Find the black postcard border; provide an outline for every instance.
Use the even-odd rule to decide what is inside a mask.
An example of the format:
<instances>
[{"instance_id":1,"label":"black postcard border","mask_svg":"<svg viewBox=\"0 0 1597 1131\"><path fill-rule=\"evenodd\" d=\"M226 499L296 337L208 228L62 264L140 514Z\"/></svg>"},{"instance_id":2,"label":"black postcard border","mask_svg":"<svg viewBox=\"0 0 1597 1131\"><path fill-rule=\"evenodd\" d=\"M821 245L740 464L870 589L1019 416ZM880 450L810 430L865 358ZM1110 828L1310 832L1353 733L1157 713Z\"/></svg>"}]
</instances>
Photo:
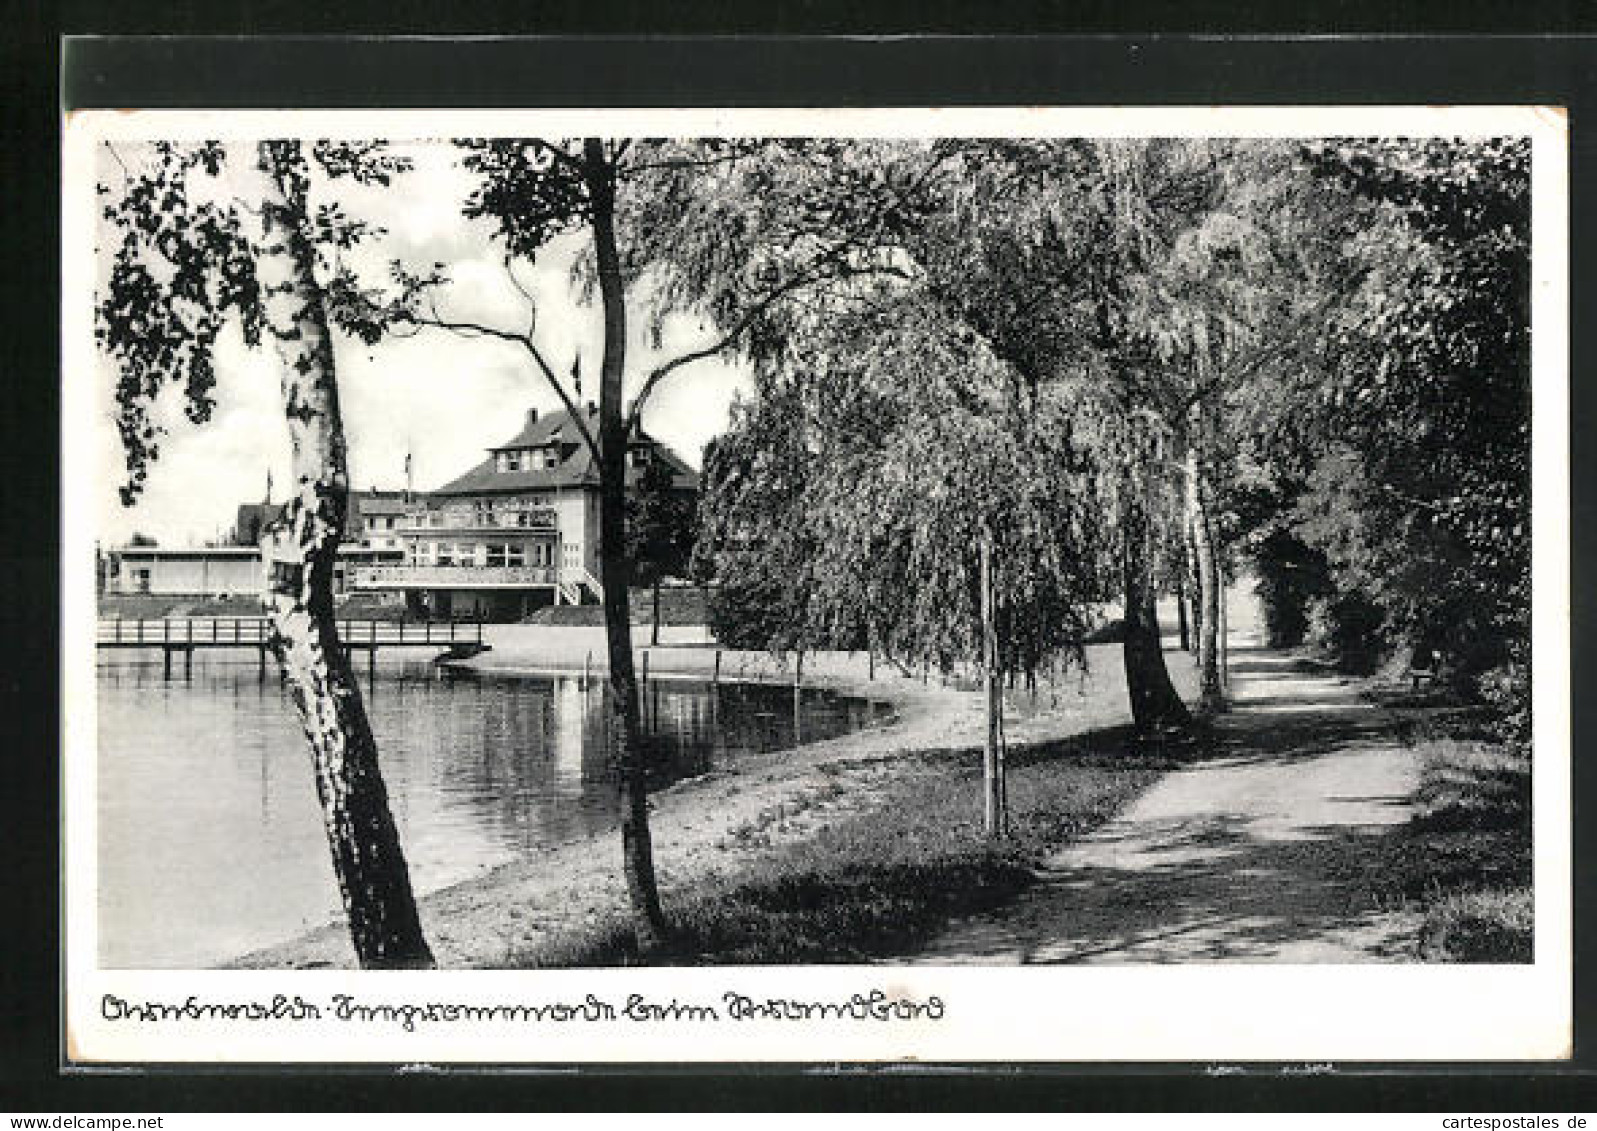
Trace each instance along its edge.
<instances>
[{"instance_id":1,"label":"black postcard border","mask_svg":"<svg viewBox=\"0 0 1597 1131\"><path fill-rule=\"evenodd\" d=\"M1571 309L1578 313L1591 290L1593 232L1588 211L1597 154L1581 123L1597 114L1597 42L1579 37L1252 38L1211 36L788 39L763 35L698 39L677 36L548 38L535 40L95 38L31 44L59 51L60 83L31 71L2 79L12 184L27 181L20 208L3 210L5 243L28 268L3 273L17 379L7 419L13 537L0 563L22 592L58 592L59 361L55 325L42 308L59 293L59 160L56 108L123 107L275 107L1056 104L1069 105L1548 103L1571 111ZM1595 772L1581 763L1591 716L1578 697L1572 706L1575 737L1576 1060L1558 1065L1341 1063L1329 1074L1305 1075L1294 1065L1055 1064L938 1066L748 1065L504 1068L463 1066L407 1072L358 1066L208 1068L147 1066L134 1073L60 1074L57 949L59 604L12 599L0 625L16 631L3 686L13 725L9 750L12 881L7 949L0 1105L13 1110L224 1110L240 1108L752 1108L904 1110L981 1106L1466 1109L1582 1107L1594 1094L1591 914L1597 882L1579 862L1592 859ZM1590 329L1576 317L1571 339L1573 687L1588 670L1593 604L1583 584L1594 526L1593 460L1585 442L1593 408ZM1464 11L1480 26L1490 5Z\"/></svg>"}]
</instances>

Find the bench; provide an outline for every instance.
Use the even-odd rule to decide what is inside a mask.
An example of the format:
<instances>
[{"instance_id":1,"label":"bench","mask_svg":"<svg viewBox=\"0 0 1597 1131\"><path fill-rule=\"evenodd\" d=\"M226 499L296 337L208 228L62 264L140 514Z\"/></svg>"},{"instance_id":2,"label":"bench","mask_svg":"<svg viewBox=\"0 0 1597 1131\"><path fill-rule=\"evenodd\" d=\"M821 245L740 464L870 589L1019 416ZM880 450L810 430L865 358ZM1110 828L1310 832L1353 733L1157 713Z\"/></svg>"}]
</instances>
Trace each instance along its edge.
<instances>
[{"instance_id":1,"label":"bench","mask_svg":"<svg viewBox=\"0 0 1597 1131\"><path fill-rule=\"evenodd\" d=\"M1406 674L1411 681L1411 689L1417 693L1423 683L1434 683L1437 677L1437 670L1433 667L1411 667L1407 669Z\"/></svg>"},{"instance_id":2,"label":"bench","mask_svg":"<svg viewBox=\"0 0 1597 1131\"><path fill-rule=\"evenodd\" d=\"M1434 684L1439 676L1443 658L1441 654L1427 649L1418 651L1411 656L1404 674L1410 681L1412 690L1417 693L1423 684Z\"/></svg>"}]
</instances>

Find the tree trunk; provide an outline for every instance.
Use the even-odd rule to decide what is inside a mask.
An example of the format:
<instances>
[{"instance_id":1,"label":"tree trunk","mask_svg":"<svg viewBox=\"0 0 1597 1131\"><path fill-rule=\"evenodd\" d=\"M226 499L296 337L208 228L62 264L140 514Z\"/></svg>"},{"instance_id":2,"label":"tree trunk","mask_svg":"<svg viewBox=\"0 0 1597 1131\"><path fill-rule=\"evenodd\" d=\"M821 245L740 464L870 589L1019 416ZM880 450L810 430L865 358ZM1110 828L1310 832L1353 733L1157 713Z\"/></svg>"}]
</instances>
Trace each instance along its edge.
<instances>
[{"instance_id":1,"label":"tree trunk","mask_svg":"<svg viewBox=\"0 0 1597 1131\"><path fill-rule=\"evenodd\" d=\"M1217 566L1218 584L1218 669L1221 686L1224 691L1229 692L1230 685L1229 678L1228 653L1229 634L1228 627L1228 600L1229 580L1223 565Z\"/></svg>"},{"instance_id":2,"label":"tree trunk","mask_svg":"<svg viewBox=\"0 0 1597 1131\"><path fill-rule=\"evenodd\" d=\"M1186 463L1186 492L1199 580L1199 603L1202 609L1199 636L1200 703L1205 710L1219 710L1223 704L1224 696L1221 681L1218 650L1220 619L1219 575L1208 503L1208 492L1201 461L1196 446L1188 447Z\"/></svg>"},{"instance_id":3,"label":"tree trunk","mask_svg":"<svg viewBox=\"0 0 1597 1131\"><path fill-rule=\"evenodd\" d=\"M1184 508L1186 512L1182 526L1183 549L1185 553L1183 565L1183 582L1190 596L1190 636L1193 643L1192 660L1195 666L1201 662L1200 649L1196 646L1203 633L1203 618L1201 596L1201 585L1198 574L1198 558L1192 525L1190 508Z\"/></svg>"},{"instance_id":4,"label":"tree trunk","mask_svg":"<svg viewBox=\"0 0 1597 1131\"><path fill-rule=\"evenodd\" d=\"M252 172L261 206L255 256L268 334L282 362L282 391L292 444L293 484L282 519L270 531L264 547L268 563L267 600L273 644L312 750L316 784L333 863L358 960L366 968L432 967L378 760L378 752L348 655L339 642L333 610L332 576L348 506L347 458L331 345L322 297L313 275L313 253L304 230L304 205L286 194L279 157L296 156L288 143L260 143Z\"/></svg>"},{"instance_id":5,"label":"tree trunk","mask_svg":"<svg viewBox=\"0 0 1597 1131\"><path fill-rule=\"evenodd\" d=\"M652 622L651 645L658 646L660 642L660 597L661 583L658 577L653 581L652 592Z\"/></svg>"},{"instance_id":6,"label":"tree trunk","mask_svg":"<svg viewBox=\"0 0 1597 1131\"><path fill-rule=\"evenodd\" d=\"M1149 486L1128 485L1123 553L1124 611L1123 663L1134 726L1142 732L1182 728L1190 722L1189 712L1172 685L1164 659L1157 618L1151 572L1152 557L1148 496Z\"/></svg>"},{"instance_id":7,"label":"tree trunk","mask_svg":"<svg viewBox=\"0 0 1597 1131\"><path fill-rule=\"evenodd\" d=\"M1001 742L1001 715L1003 702L1002 673L1000 669L992 577L992 541L990 531L983 530L980 550L980 606L987 727L984 751L984 831L989 838L1001 838L1007 835L1006 793Z\"/></svg>"},{"instance_id":8,"label":"tree trunk","mask_svg":"<svg viewBox=\"0 0 1597 1131\"><path fill-rule=\"evenodd\" d=\"M621 770L623 866L637 946L642 953L658 948L667 935L655 875L648 812L646 759L640 732L636 681L632 657L628 581L625 554L625 436L622 408L626 339L625 299L614 227L614 171L600 139L589 138L584 141L584 176L589 194L599 287L603 306L604 342L600 376L600 558L609 671L611 745Z\"/></svg>"},{"instance_id":9,"label":"tree trunk","mask_svg":"<svg viewBox=\"0 0 1597 1131\"><path fill-rule=\"evenodd\" d=\"M1185 562L1179 566L1175 592L1178 623L1179 645L1183 651L1192 651L1187 610L1188 595L1185 580Z\"/></svg>"}]
</instances>

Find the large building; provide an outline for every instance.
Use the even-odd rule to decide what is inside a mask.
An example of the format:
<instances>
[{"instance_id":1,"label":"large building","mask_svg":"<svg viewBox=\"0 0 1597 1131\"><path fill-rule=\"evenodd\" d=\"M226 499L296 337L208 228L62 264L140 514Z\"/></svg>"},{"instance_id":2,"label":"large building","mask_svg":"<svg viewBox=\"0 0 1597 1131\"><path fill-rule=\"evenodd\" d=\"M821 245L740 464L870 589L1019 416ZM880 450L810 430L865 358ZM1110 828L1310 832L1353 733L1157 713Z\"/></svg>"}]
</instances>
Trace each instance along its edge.
<instances>
[{"instance_id":1,"label":"large building","mask_svg":"<svg viewBox=\"0 0 1597 1131\"><path fill-rule=\"evenodd\" d=\"M485 458L469 471L415 501L391 526L382 514L383 525L367 528L367 538L396 536L404 550L404 563L356 569L354 588L400 593L415 610L441 616L477 616L489 619L516 619L546 604L599 602L599 477L592 454L568 412L541 416L532 409L519 433L487 451ZM690 493L697 489L697 475L673 452L638 428L629 436L626 460L629 490L653 461L661 461L671 474L672 489ZM589 404L585 423L595 435L598 429L597 409Z\"/></svg>"},{"instance_id":2,"label":"large building","mask_svg":"<svg viewBox=\"0 0 1597 1131\"><path fill-rule=\"evenodd\" d=\"M595 603L601 600L599 552L599 477L591 452L566 411L543 416L531 410L520 433L489 450L481 463L431 493L373 489L351 491L349 518L334 577L335 593L366 591L406 603L416 615L515 620L545 605ZM231 546L200 548L124 547L102 555L97 573L102 592L202 596L238 596L261 593L265 582L259 545L266 529L282 515L282 505L269 502L240 504ZM693 493L699 478L675 453L637 428L628 438L626 462L629 489L633 489L651 462L658 461L670 472L672 490ZM590 404L586 423L597 434L598 414Z\"/></svg>"}]
</instances>

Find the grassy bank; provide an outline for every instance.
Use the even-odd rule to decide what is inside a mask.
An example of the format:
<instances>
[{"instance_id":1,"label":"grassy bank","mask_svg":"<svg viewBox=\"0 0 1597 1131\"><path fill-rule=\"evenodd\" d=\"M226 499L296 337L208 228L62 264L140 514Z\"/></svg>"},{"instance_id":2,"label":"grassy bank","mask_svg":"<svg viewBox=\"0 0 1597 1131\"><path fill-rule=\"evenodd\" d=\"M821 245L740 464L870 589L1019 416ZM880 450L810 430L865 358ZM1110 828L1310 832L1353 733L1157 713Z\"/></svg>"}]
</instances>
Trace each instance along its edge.
<instances>
[{"instance_id":1,"label":"grassy bank","mask_svg":"<svg viewBox=\"0 0 1597 1131\"><path fill-rule=\"evenodd\" d=\"M1477 711L1434 710L1398 712L1406 737L1420 754L1422 769L1414 816L1405 830L1399 895L1422 906L1421 957L1427 961L1474 963L1530 962L1533 958L1532 899L1531 772L1529 757L1505 748L1491 737Z\"/></svg>"},{"instance_id":2,"label":"grassy bank","mask_svg":"<svg viewBox=\"0 0 1597 1131\"><path fill-rule=\"evenodd\" d=\"M522 967L653 964L801 964L865 962L914 951L956 916L989 910L1035 881L1034 868L1053 851L1110 819L1178 760L1178 751L1139 748L1124 727L1011 750L1008 780L1013 829L1007 841L994 843L982 836L980 752L976 749L924 752L898 762L876 805L774 850L765 847L768 830L798 815L791 805L777 806L732 833L756 852L733 878L717 877L665 895L675 934L666 950L640 959L624 921L616 916L513 956L511 964ZM825 786L799 805L825 800Z\"/></svg>"},{"instance_id":3,"label":"grassy bank","mask_svg":"<svg viewBox=\"0 0 1597 1131\"><path fill-rule=\"evenodd\" d=\"M706 624L708 615L704 590L700 587L670 586L661 588L659 621L662 626L694 626ZM525 618L521 623L566 626L603 626L603 607L599 605L561 605L542 608ZM635 625L653 624L654 615L653 591L647 588L634 588L629 591L631 622Z\"/></svg>"}]
</instances>

